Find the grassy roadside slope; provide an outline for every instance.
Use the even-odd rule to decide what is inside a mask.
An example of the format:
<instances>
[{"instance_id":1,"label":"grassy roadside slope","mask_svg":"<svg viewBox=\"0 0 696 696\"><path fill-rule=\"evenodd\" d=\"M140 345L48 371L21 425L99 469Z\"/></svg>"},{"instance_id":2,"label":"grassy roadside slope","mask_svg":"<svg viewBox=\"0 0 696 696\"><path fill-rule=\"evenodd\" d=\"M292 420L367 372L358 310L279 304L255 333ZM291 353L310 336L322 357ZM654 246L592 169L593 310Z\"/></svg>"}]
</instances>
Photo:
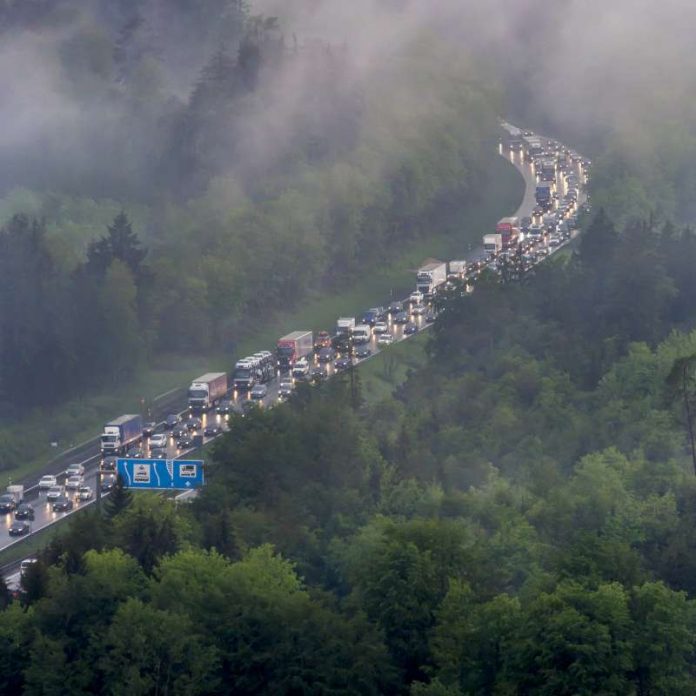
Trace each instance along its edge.
<instances>
[{"instance_id":1,"label":"grassy roadside slope","mask_svg":"<svg viewBox=\"0 0 696 696\"><path fill-rule=\"evenodd\" d=\"M435 232L426 240L402 248L389 264L366 270L352 288L333 294L313 293L295 311L259 318L259 329L239 342L238 355L272 348L279 336L296 329L331 329L337 316L354 314L369 306L389 301L391 297L402 296L413 284L413 272L423 259L433 257L445 260L461 256L477 245L483 233L491 228L498 218L515 210L524 193L524 182L510 163L491 152L489 184L477 203L454 213L449 230ZM16 480L43 467L56 453L96 435L104 421L120 413L145 411L149 400L172 389L181 388L197 375L209 370L229 370L237 355L214 355L189 356L161 356L156 367L146 371L138 379L107 394L96 395L70 401L54 412L41 412L4 430L6 437L21 442L23 438L38 438L41 446L39 451L18 468L3 473ZM58 450L51 448L49 442L58 441Z\"/></svg>"}]
</instances>

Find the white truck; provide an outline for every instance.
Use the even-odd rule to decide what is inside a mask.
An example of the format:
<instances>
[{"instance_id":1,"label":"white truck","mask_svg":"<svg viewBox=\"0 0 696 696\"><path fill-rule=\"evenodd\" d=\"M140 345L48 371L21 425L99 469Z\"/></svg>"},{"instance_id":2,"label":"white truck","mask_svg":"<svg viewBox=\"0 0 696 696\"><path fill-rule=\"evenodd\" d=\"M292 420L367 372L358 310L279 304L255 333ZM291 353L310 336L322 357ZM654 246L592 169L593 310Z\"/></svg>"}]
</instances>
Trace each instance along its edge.
<instances>
[{"instance_id":1,"label":"white truck","mask_svg":"<svg viewBox=\"0 0 696 696\"><path fill-rule=\"evenodd\" d=\"M447 263L436 261L427 264L417 270L416 287L426 298L432 297L436 290L447 281Z\"/></svg>"},{"instance_id":2,"label":"white truck","mask_svg":"<svg viewBox=\"0 0 696 696\"><path fill-rule=\"evenodd\" d=\"M188 393L188 403L191 411L200 412L206 412L217 405L220 400L226 396L228 388L227 375L224 371L217 373L207 373L194 380L191 384Z\"/></svg>"},{"instance_id":3,"label":"white truck","mask_svg":"<svg viewBox=\"0 0 696 696\"><path fill-rule=\"evenodd\" d=\"M491 233L483 236L483 244L484 250L488 256L494 256L498 254L502 251L503 247L502 235L499 233Z\"/></svg>"},{"instance_id":4,"label":"white truck","mask_svg":"<svg viewBox=\"0 0 696 696\"><path fill-rule=\"evenodd\" d=\"M355 344L362 344L369 343L372 337L372 327L368 324L363 324L355 326L352 332L353 342Z\"/></svg>"},{"instance_id":5,"label":"white truck","mask_svg":"<svg viewBox=\"0 0 696 696\"><path fill-rule=\"evenodd\" d=\"M16 506L22 503L24 496L24 486L15 484L13 485L8 485L7 490L7 494L11 496L15 500Z\"/></svg>"},{"instance_id":6,"label":"white truck","mask_svg":"<svg viewBox=\"0 0 696 696\"><path fill-rule=\"evenodd\" d=\"M337 320L336 329L336 335L350 335L355 327L356 322L354 317L341 317Z\"/></svg>"},{"instance_id":7,"label":"white truck","mask_svg":"<svg viewBox=\"0 0 696 696\"><path fill-rule=\"evenodd\" d=\"M448 275L448 280L462 280L465 278L467 269L467 262L464 260L452 260L449 262Z\"/></svg>"}]
</instances>

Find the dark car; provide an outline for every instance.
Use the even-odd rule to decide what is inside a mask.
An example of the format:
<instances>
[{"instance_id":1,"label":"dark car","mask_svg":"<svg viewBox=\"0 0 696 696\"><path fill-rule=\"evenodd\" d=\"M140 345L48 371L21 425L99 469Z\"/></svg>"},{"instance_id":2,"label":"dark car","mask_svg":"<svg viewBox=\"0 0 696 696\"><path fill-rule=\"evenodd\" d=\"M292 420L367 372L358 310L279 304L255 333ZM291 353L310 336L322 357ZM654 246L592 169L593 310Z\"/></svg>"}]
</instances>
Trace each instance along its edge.
<instances>
[{"instance_id":1,"label":"dark car","mask_svg":"<svg viewBox=\"0 0 696 696\"><path fill-rule=\"evenodd\" d=\"M434 312L430 311L426 313L425 318L426 323L431 323L435 322L436 316Z\"/></svg>"},{"instance_id":2,"label":"dark car","mask_svg":"<svg viewBox=\"0 0 696 696\"><path fill-rule=\"evenodd\" d=\"M103 472L115 472L117 465L117 457L105 457L101 463L100 467Z\"/></svg>"},{"instance_id":3,"label":"dark car","mask_svg":"<svg viewBox=\"0 0 696 696\"><path fill-rule=\"evenodd\" d=\"M414 323L410 322L405 325L403 330L405 335L409 335L414 334L418 332L418 326Z\"/></svg>"},{"instance_id":4,"label":"dark car","mask_svg":"<svg viewBox=\"0 0 696 696\"><path fill-rule=\"evenodd\" d=\"M148 437L152 435L155 431L158 423L152 422L146 422L143 427L143 436Z\"/></svg>"},{"instance_id":5,"label":"dark car","mask_svg":"<svg viewBox=\"0 0 696 696\"><path fill-rule=\"evenodd\" d=\"M223 432L222 427L216 424L209 424L205 429L203 434L207 437L215 437Z\"/></svg>"},{"instance_id":6,"label":"dark car","mask_svg":"<svg viewBox=\"0 0 696 696\"><path fill-rule=\"evenodd\" d=\"M360 359L368 358L372 353L371 348L367 345L362 345L357 347L355 351L355 356Z\"/></svg>"},{"instance_id":7,"label":"dark car","mask_svg":"<svg viewBox=\"0 0 696 696\"><path fill-rule=\"evenodd\" d=\"M144 451L139 447L132 447L127 450L126 457L129 458L134 458L136 459L144 457Z\"/></svg>"},{"instance_id":8,"label":"dark car","mask_svg":"<svg viewBox=\"0 0 696 696\"><path fill-rule=\"evenodd\" d=\"M102 478L100 489L103 492L108 492L112 490L115 484L115 477L111 476Z\"/></svg>"},{"instance_id":9,"label":"dark car","mask_svg":"<svg viewBox=\"0 0 696 696\"><path fill-rule=\"evenodd\" d=\"M10 513L15 510L16 506L16 502L13 496L8 494L0 495L0 513L4 514L6 513Z\"/></svg>"},{"instance_id":10,"label":"dark car","mask_svg":"<svg viewBox=\"0 0 696 696\"><path fill-rule=\"evenodd\" d=\"M314 342L314 350L317 352L323 348L330 347L332 342L332 339L330 335L327 331L320 331L317 335Z\"/></svg>"},{"instance_id":11,"label":"dark car","mask_svg":"<svg viewBox=\"0 0 696 696\"><path fill-rule=\"evenodd\" d=\"M332 338L331 347L338 353L344 355L349 355L353 353L355 344L352 335L342 334Z\"/></svg>"},{"instance_id":12,"label":"dark car","mask_svg":"<svg viewBox=\"0 0 696 696\"><path fill-rule=\"evenodd\" d=\"M521 228L524 232L525 231L533 224L532 218L530 217L523 217L521 221Z\"/></svg>"},{"instance_id":13,"label":"dark car","mask_svg":"<svg viewBox=\"0 0 696 696\"><path fill-rule=\"evenodd\" d=\"M54 512L63 512L68 511L73 509L73 500L64 496L59 496L53 503L52 508Z\"/></svg>"},{"instance_id":14,"label":"dark car","mask_svg":"<svg viewBox=\"0 0 696 696\"><path fill-rule=\"evenodd\" d=\"M404 311L400 311L402 312L397 313L393 319L394 324L407 324L409 321L409 313Z\"/></svg>"},{"instance_id":15,"label":"dark car","mask_svg":"<svg viewBox=\"0 0 696 696\"><path fill-rule=\"evenodd\" d=\"M29 522L21 520L15 520L10 526L8 531L10 536L21 536L29 534L31 531L31 526Z\"/></svg>"},{"instance_id":16,"label":"dark car","mask_svg":"<svg viewBox=\"0 0 696 696\"><path fill-rule=\"evenodd\" d=\"M326 380L327 376L325 369L317 366L312 369L310 373L311 379L313 382L318 383Z\"/></svg>"},{"instance_id":17,"label":"dark car","mask_svg":"<svg viewBox=\"0 0 696 696\"><path fill-rule=\"evenodd\" d=\"M166 448L152 448L150 454L150 459L167 459L168 457Z\"/></svg>"},{"instance_id":18,"label":"dark car","mask_svg":"<svg viewBox=\"0 0 696 696\"><path fill-rule=\"evenodd\" d=\"M193 446L193 441L190 435L186 434L177 440L177 446L179 450L188 449Z\"/></svg>"},{"instance_id":19,"label":"dark car","mask_svg":"<svg viewBox=\"0 0 696 696\"><path fill-rule=\"evenodd\" d=\"M216 412L221 415L226 415L232 413L232 402L228 399L222 399L216 409Z\"/></svg>"},{"instance_id":20,"label":"dark car","mask_svg":"<svg viewBox=\"0 0 696 696\"><path fill-rule=\"evenodd\" d=\"M200 430L202 426L202 419L195 417L187 420L186 423L186 427L189 432Z\"/></svg>"},{"instance_id":21,"label":"dark car","mask_svg":"<svg viewBox=\"0 0 696 696\"><path fill-rule=\"evenodd\" d=\"M335 360L336 354L333 348L328 347L324 347L319 350L317 355L317 359L319 363L329 363Z\"/></svg>"},{"instance_id":22,"label":"dark car","mask_svg":"<svg viewBox=\"0 0 696 696\"><path fill-rule=\"evenodd\" d=\"M172 429L176 427L180 423L181 419L178 414L169 414L165 420L164 425L165 429Z\"/></svg>"},{"instance_id":23,"label":"dark car","mask_svg":"<svg viewBox=\"0 0 696 696\"><path fill-rule=\"evenodd\" d=\"M383 307L376 307L368 310L362 315L360 323L363 324L368 324L373 327L376 322L385 319L386 313Z\"/></svg>"},{"instance_id":24,"label":"dark car","mask_svg":"<svg viewBox=\"0 0 696 696\"><path fill-rule=\"evenodd\" d=\"M337 359L334 364L336 370L343 370L347 369L352 366L352 360L349 356L345 356Z\"/></svg>"},{"instance_id":25,"label":"dark car","mask_svg":"<svg viewBox=\"0 0 696 696\"><path fill-rule=\"evenodd\" d=\"M248 415L247 414L255 409L259 408L258 403L249 399L247 399L241 402L241 408L244 415Z\"/></svg>"},{"instance_id":26,"label":"dark car","mask_svg":"<svg viewBox=\"0 0 696 696\"><path fill-rule=\"evenodd\" d=\"M172 434L175 439L178 439L188 434L188 429L187 425L183 423L180 423L173 429Z\"/></svg>"},{"instance_id":27,"label":"dark car","mask_svg":"<svg viewBox=\"0 0 696 696\"><path fill-rule=\"evenodd\" d=\"M388 314L393 315L397 314L403 310L403 306L401 301L397 301L390 303L388 310Z\"/></svg>"},{"instance_id":28,"label":"dark car","mask_svg":"<svg viewBox=\"0 0 696 696\"><path fill-rule=\"evenodd\" d=\"M15 518L22 520L33 520L35 515L35 511L32 505L28 503L21 503L17 508L15 512Z\"/></svg>"}]
</instances>

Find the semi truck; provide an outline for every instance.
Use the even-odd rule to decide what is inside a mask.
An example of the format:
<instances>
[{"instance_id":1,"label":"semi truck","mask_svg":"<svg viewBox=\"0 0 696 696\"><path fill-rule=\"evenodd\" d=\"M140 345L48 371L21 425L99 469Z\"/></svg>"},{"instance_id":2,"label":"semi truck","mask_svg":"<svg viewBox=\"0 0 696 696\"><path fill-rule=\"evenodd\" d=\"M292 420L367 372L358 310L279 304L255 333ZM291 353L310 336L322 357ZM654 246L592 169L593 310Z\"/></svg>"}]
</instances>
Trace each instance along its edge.
<instances>
[{"instance_id":1,"label":"semi truck","mask_svg":"<svg viewBox=\"0 0 696 696\"><path fill-rule=\"evenodd\" d=\"M515 217L506 217L499 220L496 226L496 233L501 235L502 248L505 249L512 247L517 243L520 234L519 223L519 218Z\"/></svg>"},{"instance_id":2,"label":"semi truck","mask_svg":"<svg viewBox=\"0 0 696 696\"><path fill-rule=\"evenodd\" d=\"M217 405L227 394L228 386L227 374L223 372L207 373L194 380L191 384L188 391L188 403L189 407L192 412L206 412Z\"/></svg>"},{"instance_id":3,"label":"semi truck","mask_svg":"<svg viewBox=\"0 0 696 696\"><path fill-rule=\"evenodd\" d=\"M445 283L447 279L447 263L436 261L427 264L417 270L416 287L425 297L432 297L439 287Z\"/></svg>"},{"instance_id":4,"label":"semi truck","mask_svg":"<svg viewBox=\"0 0 696 696\"><path fill-rule=\"evenodd\" d=\"M105 455L113 455L124 454L129 446L139 443L142 438L143 423L142 418L139 414L127 414L110 421L105 424L101 438L101 452Z\"/></svg>"},{"instance_id":5,"label":"semi truck","mask_svg":"<svg viewBox=\"0 0 696 696\"><path fill-rule=\"evenodd\" d=\"M258 374L256 361L248 357L237 361L232 377L232 383L235 391L249 391L256 385Z\"/></svg>"},{"instance_id":6,"label":"semi truck","mask_svg":"<svg viewBox=\"0 0 696 696\"><path fill-rule=\"evenodd\" d=\"M465 278L467 270L467 262L464 260L453 260L449 262L448 275L448 280L461 280Z\"/></svg>"},{"instance_id":7,"label":"semi truck","mask_svg":"<svg viewBox=\"0 0 696 696\"><path fill-rule=\"evenodd\" d=\"M501 252L503 248L502 239L502 235L497 233L492 234L483 235L483 243L484 251L490 256L494 256Z\"/></svg>"},{"instance_id":8,"label":"semi truck","mask_svg":"<svg viewBox=\"0 0 696 696\"><path fill-rule=\"evenodd\" d=\"M310 331L295 331L279 339L277 343L277 348L278 366L281 372L287 372L291 370L295 362L301 358L311 356L314 347L313 340L313 333Z\"/></svg>"},{"instance_id":9,"label":"semi truck","mask_svg":"<svg viewBox=\"0 0 696 696\"><path fill-rule=\"evenodd\" d=\"M536 136L524 136L523 139L525 143L526 154L528 161L532 161L536 157L542 154L543 146L540 138Z\"/></svg>"},{"instance_id":10,"label":"semi truck","mask_svg":"<svg viewBox=\"0 0 696 696\"><path fill-rule=\"evenodd\" d=\"M542 160L541 166L540 177L542 182L551 182L555 181L556 177L556 163L554 159L549 158Z\"/></svg>"}]
</instances>

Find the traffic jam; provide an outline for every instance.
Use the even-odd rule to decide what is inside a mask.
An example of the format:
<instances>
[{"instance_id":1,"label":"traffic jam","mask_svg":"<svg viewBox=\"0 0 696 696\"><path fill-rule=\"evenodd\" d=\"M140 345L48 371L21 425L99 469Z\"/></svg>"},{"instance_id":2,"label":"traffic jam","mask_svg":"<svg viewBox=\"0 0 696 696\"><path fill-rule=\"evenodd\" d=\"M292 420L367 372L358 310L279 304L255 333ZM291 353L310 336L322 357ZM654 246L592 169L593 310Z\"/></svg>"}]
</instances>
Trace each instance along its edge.
<instances>
[{"instance_id":1,"label":"traffic jam","mask_svg":"<svg viewBox=\"0 0 696 696\"><path fill-rule=\"evenodd\" d=\"M296 330L278 339L274 350L261 351L237 361L232 372L209 372L191 382L185 409L169 414L158 422L146 422L140 414L125 414L106 423L99 439L99 448L82 461L71 464L60 475L46 474L33 486L10 485L0 497L0 525L4 524L8 534L0 542L3 549L110 493L116 481L118 458L141 459L175 459L189 454L226 431L230 419L244 417L254 408L268 408L290 399L299 383L320 384L333 375L345 371L428 328L436 319L435 298L446 289L461 288L466 292L473 292L475 279L486 269L498 274L526 272L565 246L577 233L578 213L590 210L586 190L591 162L558 142L504 123L499 153L513 163L526 179L527 193L517 215L500 219L494 230L483 235L483 246L467 259L446 262L430 261L417 270L414 290L403 299L367 309L356 317L339 317L332 331Z\"/></svg>"}]
</instances>

